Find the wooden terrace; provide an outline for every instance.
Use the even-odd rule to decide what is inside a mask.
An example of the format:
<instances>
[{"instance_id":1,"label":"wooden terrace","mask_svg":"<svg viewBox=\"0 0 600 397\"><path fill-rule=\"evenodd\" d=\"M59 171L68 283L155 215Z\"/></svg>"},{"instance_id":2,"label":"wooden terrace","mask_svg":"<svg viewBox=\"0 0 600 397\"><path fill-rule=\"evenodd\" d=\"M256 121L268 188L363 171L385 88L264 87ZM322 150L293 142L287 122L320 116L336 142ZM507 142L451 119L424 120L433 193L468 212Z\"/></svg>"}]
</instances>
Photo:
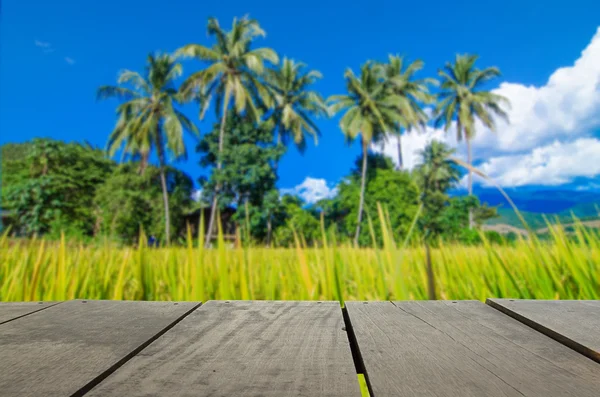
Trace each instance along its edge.
<instances>
[{"instance_id":1,"label":"wooden terrace","mask_svg":"<svg viewBox=\"0 0 600 397\"><path fill-rule=\"evenodd\" d=\"M483 396L557 396L600 397L600 301L548 301L489 299L485 304L478 301L347 302L343 310L338 302L260 301L159 302L115 301L85 301L9 303L0 303L0 396L18 396L306 396L361 397L357 374L364 374L371 396Z\"/></svg>"}]
</instances>

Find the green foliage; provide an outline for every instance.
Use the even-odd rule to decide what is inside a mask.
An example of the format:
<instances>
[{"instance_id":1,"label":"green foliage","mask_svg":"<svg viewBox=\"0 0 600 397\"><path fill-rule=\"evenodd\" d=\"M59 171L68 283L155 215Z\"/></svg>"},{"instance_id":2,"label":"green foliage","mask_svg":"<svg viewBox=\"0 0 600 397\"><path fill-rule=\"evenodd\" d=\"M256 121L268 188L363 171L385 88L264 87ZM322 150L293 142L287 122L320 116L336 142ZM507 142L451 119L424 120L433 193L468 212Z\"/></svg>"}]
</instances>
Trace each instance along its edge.
<instances>
[{"instance_id":1,"label":"green foliage","mask_svg":"<svg viewBox=\"0 0 600 397\"><path fill-rule=\"evenodd\" d=\"M95 191L110 173L113 167L113 162L106 158L102 151L85 147L75 143L67 143L46 139L37 139L22 148L21 157L3 159L3 170L10 172L2 184L3 207L11 213L10 223L15 231L28 235L46 233L52 230L51 225L69 225L70 229L80 234L89 235L93 233L94 216L92 203Z\"/></svg>"},{"instance_id":2,"label":"green foliage","mask_svg":"<svg viewBox=\"0 0 600 397\"><path fill-rule=\"evenodd\" d=\"M450 158L454 151L445 144L434 140L420 153L421 163L415 168L415 175L420 188L423 211L419 223L422 231L426 237L434 241L440 237L449 241L458 241L468 244L481 243L480 230L469 228L469 212L473 211L475 224L479 226L487 220L496 216L496 208L491 208L486 205L481 205L477 197L471 196L450 198L447 194L448 190L455 187L460 178L460 173ZM491 240L498 241L497 236L490 234Z\"/></svg>"},{"instance_id":3,"label":"green foliage","mask_svg":"<svg viewBox=\"0 0 600 397\"><path fill-rule=\"evenodd\" d=\"M246 201L251 205L261 207L264 195L275 187L276 177L273 165L282 155L284 149L275 145L272 139L272 131L266 124L256 125L250 116L240 116L230 111L224 139L223 151L221 155L222 169L215 168L219 155L219 140L220 124L215 124L213 131L205 135L197 147L197 152L201 154L200 166L205 167L213 167L213 171L208 179L204 178L200 180L203 190L203 196L212 198L216 190L217 185L220 185L220 191L219 204L222 208L233 205L242 207Z\"/></svg>"},{"instance_id":4,"label":"green foliage","mask_svg":"<svg viewBox=\"0 0 600 397\"><path fill-rule=\"evenodd\" d=\"M33 142L26 142L22 143L6 143L0 147L0 153L4 166L5 162L14 164L15 161L23 159L27 156L28 152L33 144ZM11 174L2 174L5 176L9 176Z\"/></svg>"},{"instance_id":5,"label":"green foliage","mask_svg":"<svg viewBox=\"0 0 600 397\"><path fill-rule=\"evenodd\" d=\"M377 244L382 244L383 240L380 219L378 214L377 203L381 205L389 216L389 225L396 239L405 236L418 208L418 188L408 172L394 170L394 166L390 159L382 155L372 154L367 157L368 168L365 191L365 211L371 219ZM323 200L317 205L324 214L328 225L337 224L343 235L350 237L356 227L360 190L360 173L359 168L362 161L359 157L356 161L356 167L348 178L340 184L338 195L331 200ZM362 227L359 237L359 244L364 245L372 245L372 236L368 227Z\"/></svg>"},{"instance_id":6,"label":"green foliage","mask_svg":"<svg viewBox=\"0 0 600 397\"><path fill-rule=\"evenodd\" d=\"M443 218L444 210L449 199L447 192L452 187L458 182L460 175L458 170L449 158L455 152L443 143L435 140L427 145L420 153L421 161L415 170L415 176L418 182L420 193L421 203L423 207L423 212L419 220L419 223L425 237L430 240L438 237L443 234L445 230L443 222Z\"/></svg>"},{"instance_id":7,"label":"green foliage","mask_svg":"<svg viewBox=\"0 0 600 397\"><path fill-rule=\"evenodd\" d=\"M156 170L152 167L146 170L143 176L134 170L132 164L123 164L98 188L94 201L97 213L97 226L101 234L115 236L130 243L134 242L142 226L146 233L152 233L153 217L156 208L161 208L160 196L160 185L150 183L156 176Z\"/></svg>"},{"instance_id":8,"label":"green foliage","mask_svg":"<svg viewBox=\"0 0 600 397\"><path fill-rule=\"evenodd\" d=\"M164 219L162 217L162 202L160 176L159 169L150 165L142 175L135 171L135 164L123 164L116 169L98 189L94 201L97 216L96 225L100 234L111 236L132 244L138 238L141 226L146 233L164 241L165 237ZM185 226L184 214L191 205L191 196L193 184L190 178L179 170L167 167L166 171L167 189L170 199L172 224L178 235L183 236L185 231Z\"/></svg>"},{"instance_id":9,"label":"green foliage","mask_svg":"<svg viewBox=\"0 0 600 397\"><path fill-rule=\"evenodd\" d=\"M295 245L294 231L298 236L298 238L302 237L308 244L312 244L321 239L321 226L319 221L315 216L315 214L304 208L304 204L300 198L289 195L282 196L280 209L274 215L277 220L277 225L274 237L277 245L288 247Z\"/></svg>"},{"instance_id":10,"label":"green foliage","mask_svg":"<svg viewBox=\"0 0 600 397\"><path fill-rule=\"evenodd\" d=\"M220 124L215 124L213 131L205 135L196 150L201 154L201 166L206 167L210 166L214 168L209 178L201 178L200 182L203 189L203 196L213 198L218 189L219 195L218 203L221 209L231 205L239 209L233 219L240 225L244 225L246 218L246 204L248 208L248 216L250 220L252 237L257 240L262 241L267 237L267 221L273 208L277 204L275 183L277 178L273 165L283 154L284 148L273 143L271 127L265 123L257 125L250 116L239 116L232 111L229 115L229 119L224 136L223 149L220 159L222 168L215 168L219 157L219 146ZM265 207L265 198L268 199Z\"/></svg>"},{"instance_id":11,"label":"green foliage","mask_svg":"<svg viewBox=\"0 0 600 397\"><path fill-rule=\"evenodd\" d=\"M441 226L443 230L442 234L445 239L454 240L458 239L464 229L468 228L469 216L469 209L473 209L475 222L479 226L485 223L489 220L497 216L496 207L488 207L487 204L481 205L477 196L462 196L460 197L454 197L449 200L441 215Z\"/></svg>"},{"instance_id":12,"label":"green foliage","mask_svg":"<svg viewBox=\"0 0 600 397\"><path fill-rule=\"evenodd\" d=\"M3 157L3 169L9 170L10 174L3 174L2 194L4 207L11 215L9 224L14 232L25 235L39 234L57 240L63 232L69 240L88 241L92 236L109 235L130 243L139 236L139 226L159 237L164 238L164 223L162 219L162 203L159 170L151 165L142 176L138 173L136 163L118 166L101 151L90 146L45 139L37 139L24 144L7 146L12 149L19 155ZM184 213L191 205L192 180L178 169L166 168L167 191L171 195L173 224L181 235L185 229Z\"/></svg>"}]
</instances>

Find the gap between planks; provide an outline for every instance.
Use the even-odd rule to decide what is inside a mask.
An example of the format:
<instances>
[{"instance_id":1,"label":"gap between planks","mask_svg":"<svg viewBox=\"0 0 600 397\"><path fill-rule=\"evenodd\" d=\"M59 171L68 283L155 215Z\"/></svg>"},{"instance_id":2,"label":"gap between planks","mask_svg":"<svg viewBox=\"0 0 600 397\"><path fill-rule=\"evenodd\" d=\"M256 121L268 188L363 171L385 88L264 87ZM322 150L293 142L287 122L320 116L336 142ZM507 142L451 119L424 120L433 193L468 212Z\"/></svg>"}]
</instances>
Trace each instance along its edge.
<instances>
[{"instance_id":1,"label":"gap between planks","mask_svg":"<svg viewBox=\"0 0 600 397\"><path fill-rule=\"evenodd\" d=\"M362 397L374 397L374 394L362 356L351 321L346 308L345 307L341 307L342 312L349 344L357 374L363 376L367 387L367 391L368 395Z\"/></svg>"},{"instance_id":2,"label":"gap between planks","mask_svg":"<svg viewBox=\"0 0 600 397\"><path fill-rule=\"evenodd\" d=\"M82 397L105 379L116 371L134 357L180 322L190 314L202 306L202 302L200 302L164 328L145 342L132 351L116 363L95 378L93 379L80 389L71 395L70 397Z\"/></svg>"},{"instance_id":3,"label":"gap between planks","mask_svg":"<svg viewBox=\"0 0 600 397\"><path fill-rule=\"evenodd\" d=\"M538 322L531 319L489 298L484 302L489 306L510 317L520 322L538 332L558 342L584 356L600 364L600 354L594 350L572 339L565 335L551 329ZM519 302L519 299L509 299L510 302Z\"/></svg>"},{"instance_id":4,"label":"gap between planks","mask_svg":"<svg viewBox=\"0 0 600 397\"><path fill-rule=\"evenodd\" d=\"M56 302L45 302L41 301L37 303L40 305L46 304L46 305L35 310L30 311L16 316L3 321L0 321L0 325L5 324L10 322L27 316L41 311L57 305L63 303L62 301ZM4 302L7 304L11 304L13 302ZM22 302L14 302L17 303L24 303Z\"/></svg>"}]
</instances>

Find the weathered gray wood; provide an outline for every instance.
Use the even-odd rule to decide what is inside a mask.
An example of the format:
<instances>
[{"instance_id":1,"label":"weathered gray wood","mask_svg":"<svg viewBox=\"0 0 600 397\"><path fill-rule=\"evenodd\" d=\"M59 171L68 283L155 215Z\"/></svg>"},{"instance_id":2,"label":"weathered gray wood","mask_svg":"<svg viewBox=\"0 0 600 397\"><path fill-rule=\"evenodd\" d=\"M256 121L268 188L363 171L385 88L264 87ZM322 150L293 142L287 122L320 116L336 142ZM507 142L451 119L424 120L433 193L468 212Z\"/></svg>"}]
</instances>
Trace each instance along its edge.
<instances>
[{"instance_id":1,"label":"weathered gray wood","mask_svg":"<svg viewBox=\"0 0 600 397\"><path fill-rule=\"evenodd\" d=\"M478 301L446 302L442 301L408 302L347 302L346 305L371 387L376 397L389 396L545 396L597 396L600 389L600 367L594 362L517 321Z\"/></svg>"},{"instance_id":2,"label":"weathered gray wood","mask_svg":"<svg viewBox=\"0 0 600 397\"><path fill-rule=\"evenodd\" d=\"M575 350L600 363L600 301L570 300L523 300L501 299L488 299L486 303L491 306L541 332Z\"/></svg>"},{"instance_id":3,"label":"weathered gray wood","mask_svg":"<svg viewBox=\"0 0 600 397\"><path fill-rule=\"evenodd\" d=\"M76 301L69 301L4 324L0 328L0 392L1 396L67 396L82 392L96 383L163 331L199 304L186 302Z\"/></svg>"},{"instance_id":4,"label":"weathered gray wood","mask_svg":"<svg viewBox=\"0 0 600 397\"><path fill-rule=\"evenodd\" d=\"M6 302L4 303L0 303L0 325L28 315L48 308L61 302Z\"/></svg>"},{"instance_id":5,"label":"weathered gray wood","mask_svg":"<svg viewBox=\"0 0 600 397\"><path fill-rule=\"evenodd\" d=\"M337 302L230 301L209 301L182 321L93 389L85 396L271 396L276 397L295 396L360 396L359 386L340 307Z\"/></svg>"}]
</instances>

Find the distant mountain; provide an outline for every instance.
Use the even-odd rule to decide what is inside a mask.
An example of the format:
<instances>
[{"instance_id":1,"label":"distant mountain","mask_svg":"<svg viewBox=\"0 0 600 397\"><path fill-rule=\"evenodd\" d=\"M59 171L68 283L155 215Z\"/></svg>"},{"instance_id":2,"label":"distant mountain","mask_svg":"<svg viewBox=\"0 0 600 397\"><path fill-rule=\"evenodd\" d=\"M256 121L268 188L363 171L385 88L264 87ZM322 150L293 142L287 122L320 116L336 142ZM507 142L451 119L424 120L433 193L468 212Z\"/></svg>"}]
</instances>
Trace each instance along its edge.
<instances>
[{"instance_id":1,"label":"distant mountain","mask_svg":"<svg viewBox=\"0 0 600 397\"><path fill-rule=\"evenodd\" d=\"M519 188L504 189L511 199L521 211L540 213L556 213L568 210L579 204L600 203L600 191L582 191L571 189L557 189L543 188L519 187ZM504 208L510 208L510 205L498 190L493 188L477 188L473 191L479 198L482 203L485 202L492 206L496 206L500 205ZM461 190L451 192L451 195L464 195L467 191Z\"/></svg>"},{"instance_id":2,"label":"distant mountain","mask_svg":"<svg viewBox=\"0 0 600 397\"><path fill-rule=\"evenodd\" d=\"M600 209L600 201L595 203L587 203L577 204L565 210L554 213L544 213L525 211L520 210L521 214L529 226L534 229L537 229L546 227L546 220L551 223L556 223L557 219L562 224L573 223L573 215L580 220L591 220L600 218L598 209ZM486 224L493 225L504 224L521 228L524 227L512 208L501 207L498 210L499 217L489 220Z\"/></svg>"},{"instance_id":3,"label":"distant mountain","mask_svg":"<svg viewBox=\"0 0 600 397\"><path fill-rule=\"evenodd\" d=\"M531 228L537 229L546 227L545 216L550 223L555 223L557 218L559 222L564 224L573 222L572 212L579 220L592 220L600 218L600 191L583 191L564 189L532 188L527 187L525 188L504 189L515 204ZM524 227L508 202L497 189L485 188L479 188L474 191L482 203L486 203L491 206L498 206L499 217L488 221L487 225L506 225L519 228ZM456 191L455 195L464 195L465 191Z\"/></svg>"},{"instance_id":4,"label":"distant mountain","mask_svg":"<svg viewBox=\"0 0 600 397\"><path fill-rule=\"evenodd\" d=\"M528 212L541 213L559 213L580 205L585 204L600 203L600 193L596 192L569 190L539 190L535 191L521 190L508 190L507 193L519 210ZM490 205L502 205L502 207L511 207L506 200L499 192L487 190L477 194L481 202L486 202Z\"/></svg>"}]
</instances>

